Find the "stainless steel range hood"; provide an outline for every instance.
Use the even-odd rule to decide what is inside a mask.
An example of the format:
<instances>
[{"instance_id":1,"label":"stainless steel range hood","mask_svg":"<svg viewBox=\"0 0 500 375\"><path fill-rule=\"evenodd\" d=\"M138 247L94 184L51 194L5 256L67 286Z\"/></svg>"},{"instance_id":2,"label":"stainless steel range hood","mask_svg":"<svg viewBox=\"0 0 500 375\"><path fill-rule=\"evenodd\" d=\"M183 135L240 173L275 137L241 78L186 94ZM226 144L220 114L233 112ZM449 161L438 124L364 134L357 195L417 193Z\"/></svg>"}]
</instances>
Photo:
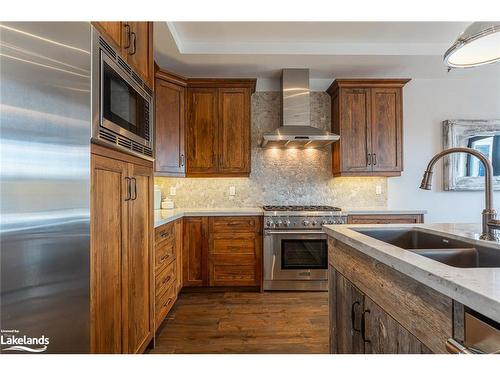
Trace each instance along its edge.
<instances>
[{"instance_id":1,"label":"stainless steel range hood","mask_svg":"<svg viewBox=\"0 0 500 375\"><path fill-rule=\"evenodd\" d=\"M261 142L261 146L267 148L319 148L327 146L341 138L338 135L316 128L310 125L310 101L309 78L309 69L283 69L282 73L281 82L282 125L273 132L264 134Z\"/></svg>"}]
</instances>

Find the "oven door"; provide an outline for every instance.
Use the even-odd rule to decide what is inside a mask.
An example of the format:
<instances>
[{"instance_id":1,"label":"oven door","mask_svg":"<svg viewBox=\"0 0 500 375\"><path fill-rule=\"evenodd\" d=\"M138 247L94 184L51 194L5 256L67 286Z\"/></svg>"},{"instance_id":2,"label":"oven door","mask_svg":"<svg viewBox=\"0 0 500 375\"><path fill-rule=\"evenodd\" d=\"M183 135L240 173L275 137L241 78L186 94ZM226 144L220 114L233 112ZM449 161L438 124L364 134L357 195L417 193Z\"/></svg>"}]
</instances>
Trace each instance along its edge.
<instances>
[{"instance_id":1,"label":"oven door","mask_svg":"<svg viewBox=\"0 0 500 375\"><path fill-rule=\"evenodd\" d=\"M266 230L264 241L264 278L267 280L328 280L328 256L327 235L320 231L292 231Z\"/></svg>"}]
</instances>

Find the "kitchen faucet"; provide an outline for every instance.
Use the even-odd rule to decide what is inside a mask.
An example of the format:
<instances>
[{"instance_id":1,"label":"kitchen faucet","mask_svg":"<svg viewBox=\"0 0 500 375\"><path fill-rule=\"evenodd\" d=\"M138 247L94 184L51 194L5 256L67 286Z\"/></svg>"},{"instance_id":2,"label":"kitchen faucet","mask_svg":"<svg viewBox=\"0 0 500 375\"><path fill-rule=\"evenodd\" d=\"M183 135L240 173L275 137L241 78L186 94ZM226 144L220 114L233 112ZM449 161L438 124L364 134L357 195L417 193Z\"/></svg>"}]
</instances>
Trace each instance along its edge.
<instances>
[{"instance_id":1,"label":"kitchen faucet","mask_svg":"<svg viewBox=\"0 0 500 375\"><path fill-rule=\"evenodd\" d=\"M457 147L444 150L434 156L430 161L424 173L420 188L426 190L431 190L432 171L435 164L441 157L454 153L466 153L477 157L483 164L485 172L485 208L482 212L482 233L479 239L493 241L499 241L499 239L495 232L495 229L500 229L500 220L495 219L497 214L493 206L493 195L492 184L493 169L491 164L487 157L474 149Z\"/></svg>"}]
</instances>

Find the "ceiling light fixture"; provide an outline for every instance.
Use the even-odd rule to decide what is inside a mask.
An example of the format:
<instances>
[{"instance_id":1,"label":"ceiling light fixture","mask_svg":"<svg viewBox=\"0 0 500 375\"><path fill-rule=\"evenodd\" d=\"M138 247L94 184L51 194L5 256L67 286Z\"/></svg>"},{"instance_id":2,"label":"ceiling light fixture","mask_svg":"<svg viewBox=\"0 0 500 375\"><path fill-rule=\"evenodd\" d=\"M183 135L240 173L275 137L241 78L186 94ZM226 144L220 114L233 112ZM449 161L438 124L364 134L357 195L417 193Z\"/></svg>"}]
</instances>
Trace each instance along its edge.
<instances>
[{"instance_id":1,"label":"ceiling light fixture","mask_svg":"<svg viewBox=\"0 0 500 375\"><path fill-rule=\"evenodd\" d=\"M500 60L500 22L474 22L459 36L452 46L448 49L444 55L444 61L447 66L451 68L465 68L478 66L487 64L494 63Z\"/></svg>"}]
</instances>

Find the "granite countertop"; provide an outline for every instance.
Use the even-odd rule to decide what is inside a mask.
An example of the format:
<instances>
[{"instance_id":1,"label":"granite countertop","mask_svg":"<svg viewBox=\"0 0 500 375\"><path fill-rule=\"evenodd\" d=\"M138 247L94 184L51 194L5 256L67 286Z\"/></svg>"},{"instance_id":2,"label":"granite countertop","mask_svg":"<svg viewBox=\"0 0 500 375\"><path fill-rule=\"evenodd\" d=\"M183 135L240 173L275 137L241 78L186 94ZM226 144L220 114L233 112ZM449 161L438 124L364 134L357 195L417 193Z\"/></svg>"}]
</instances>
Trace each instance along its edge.
<instances>
[{"instance_id":1,"label":"granite countertop","mask_svg":"<svg viewBox=\"0 0 500 375\"><path fill-rule=\"evenodd\" d=\"M246 208L186 208L166 210L164 209L154 210L154 227L157 227L185 216L256 216L263 215L263 210L259 207L250 207Z\"/></svg>"},{"instance_id":2,"label":"granite countertop","mask_svg":"<svg viewBox=\"0 0 500 375\"><path fill-rule=\"evenodd\" d=\"M155 228L184 216L242 216L263 215L263 211L261 207L249 207L247 208L195 208L163 209L154 210L154 226ZM343 212L348 215L361 214L425 214L428 212L424 210L397 210L378 208L367 208L357 209L345 209Z\"/></svg>"},{"instance_id":3,"label":"granite countertop","mask_svg":"<svg viewBox=\"0 0 500 375\"><path fill-rule=\"evenodd\" d=\"M361 225L329 225L323 226L324 231L330 236L395 269L473 309L500 323L500 268L460 268L452 267L359 233L352 229L371 228L416 228L424 232L443 235L483 246L491 247L500 250L500 244L479 239L481 228L479 224L388 224L376 225L365 224Z\"/></svg>"},{"instance_id":4,"label":"granite countertop","mask_svg":"<svg viewBox=\"0 0 500 375\"><path fill-rule=\"evenodd\" d=\"M348 215L382 215L387 214L387 215L391 214L404 215L427 214L427 210L413 210L411 209L405 210L387 209L374 207L372 208L369 207L365 208L355 208L349 209L351 208L342 209L342 211Z\"/></svg>"}]
</instances>

